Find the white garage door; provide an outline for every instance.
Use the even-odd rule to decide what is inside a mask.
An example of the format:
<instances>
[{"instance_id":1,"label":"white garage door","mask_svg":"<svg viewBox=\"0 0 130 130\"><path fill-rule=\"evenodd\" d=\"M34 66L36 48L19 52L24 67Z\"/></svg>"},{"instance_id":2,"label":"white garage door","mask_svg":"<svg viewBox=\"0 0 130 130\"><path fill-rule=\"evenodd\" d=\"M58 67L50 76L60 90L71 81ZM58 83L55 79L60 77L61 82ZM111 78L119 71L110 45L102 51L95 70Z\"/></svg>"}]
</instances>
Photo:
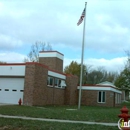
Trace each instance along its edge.
<instances>
[{"instance_id":1,"label":"white garage door","mask_svg":"<svg viewBox=\"0 0 130 130\"><path fill-rule=\"evenodd\" d=\"M0 78L0 103L5 103L14 104L18 104L19 99L21 98L23 102L23 98L24 82L24 78Z\"/></svg>"}]
</instances>

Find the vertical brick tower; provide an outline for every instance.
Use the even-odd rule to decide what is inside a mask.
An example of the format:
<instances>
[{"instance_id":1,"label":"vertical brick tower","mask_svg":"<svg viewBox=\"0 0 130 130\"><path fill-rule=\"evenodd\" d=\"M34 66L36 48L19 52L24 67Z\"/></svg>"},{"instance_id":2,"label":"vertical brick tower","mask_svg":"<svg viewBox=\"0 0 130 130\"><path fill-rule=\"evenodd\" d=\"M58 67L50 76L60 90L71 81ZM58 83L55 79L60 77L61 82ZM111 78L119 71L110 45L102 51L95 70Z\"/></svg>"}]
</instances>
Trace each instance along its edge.
<instances>
[{"instance_id":1,"label":"vertical brick tower","mask_svg":"<svg viewBox=\"0 0 130 130\"><path fill-rule=\"evenodd\" d=\"M64 55L56 51L42 51L40 52L39 53L39 63L46 65L51 69L52 69L59 72L63 72L63 61Z\"/></svg>"}]
</instances>

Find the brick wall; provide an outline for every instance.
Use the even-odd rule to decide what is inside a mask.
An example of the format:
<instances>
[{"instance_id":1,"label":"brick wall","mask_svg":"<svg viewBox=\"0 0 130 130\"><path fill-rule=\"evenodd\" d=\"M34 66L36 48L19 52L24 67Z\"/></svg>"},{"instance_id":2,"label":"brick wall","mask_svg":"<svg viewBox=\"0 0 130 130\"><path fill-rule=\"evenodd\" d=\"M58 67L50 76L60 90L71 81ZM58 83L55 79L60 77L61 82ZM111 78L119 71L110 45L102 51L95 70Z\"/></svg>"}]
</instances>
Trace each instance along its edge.
<instances>
[{"instance_id":1,"label":"brick wall","mask_svg":"<svg viewBox=\"0 0 130 130\"><path fill-rule=\"evenodd\" d=\"M33 105L33 92L34 88L35 76L35 64L26 64L25 74L24 89L23 104L26 105Z\"/></svg>"},{"instance_id":2,"label":"brick wall","mask_svg":"<svg viewBox=\"0 0 130 130\"><path fill-rule=\"evenodd\" d=\"M114 104L115 100L114 96L114 92L110 91L105 91L106 93L106 102L104 103L98 103L98 91L94 90L82 90L82 100L81 101L82 105L93 106L104 106L111 107L116 106Z\"/></svg>"},{"instance_id":3,"label":"brick wall","mask_svg":"<svg viewBox=\"0 0 130 130\"><path fill-rule=\"evenodd\" d=\"M46 103L46 99L47 95L46 97L47 91L47 87L46 89L47 85L47 81L48 73L48 69L43 67L36 64L35 73L35 78L34 91L33 96L34 94L33 98L33 102L34 100L33 105L40 105L38 106L42 105L45 105Z\"/></svg>"},{"instance_id":4,"label":"brick wall","mask_svg":"<svg viewBox=\"0 0 130 130\"><path fill-rule=\"evenodd\" d=\"M55 88L54 91L54 104L57 105L64 105L64 95L65 89Z\"/></svg>"},{"instance_id":5,"label":"brick wall","mask_svg":"<svg viewBox=\"0 0 130 130\"><path fill-rule=\"evenodd\" d=\"M46 104L49 105L64 105L64 97L65 89L58 88L52 87L48 87L47 85L47 93L46 91L47 95Z\"/></svg>"},{"instance_id":6,"label":"brick wall","mask_svg":"<svg viewBox=\"0 0 130 130\"><path fill-rule=\"evenodd\" d=\"M46 103L46 96L47 98L46 94L47 90L46 91L47 81L48 69L44 67L38 63L28 63L26 64L25 75L24 92L24 96L23 103L26 105L45 105Z\"/></svg>"},{"instance_id":7,"label":"brick wall","mask_svg":"<svg viewBox=\"0 0 130 130\"><path fill-rule=\"evenodd\" d=\"M47 95L46 102L47 105L54 105L54 87L48 87L47 85L47 89L46 94Z\"/></svg>"},{"instance_id":8,"label":"brick wall","mask_svg":"<svg viewBox=\"0 0 130 130\"><path fill-rule=\"evenodd\" d=\"M66 85L67 85L65 89L65 105L76 105L78 102L77 87L78 81L78 77L77 76L69 75L66 77Z\"/></svg>"},{"instance_id":9,"label":"brick wall","mask_svg":"<svg viewBox=\"0 0 130 130\"><path fill-rule=\"evenodd\" d=\"M59 72L63 72L63 60L60 59L55 57L40 57L39 59L39 63L41 63L48 66L49 68L55 70Z\"/></svg>"}]
</instances>

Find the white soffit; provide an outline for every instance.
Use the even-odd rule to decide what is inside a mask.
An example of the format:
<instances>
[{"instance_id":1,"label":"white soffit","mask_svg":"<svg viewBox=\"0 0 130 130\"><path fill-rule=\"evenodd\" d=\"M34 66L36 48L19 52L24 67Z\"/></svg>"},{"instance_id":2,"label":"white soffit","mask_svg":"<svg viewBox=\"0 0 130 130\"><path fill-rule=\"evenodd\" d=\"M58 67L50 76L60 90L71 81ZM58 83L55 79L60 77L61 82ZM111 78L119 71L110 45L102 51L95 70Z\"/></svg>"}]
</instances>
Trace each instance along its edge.
<instances>
[{"instance_id":1,"label":"white soffit","mask_svg":"<svg viewBox=\"0 0 130 130\"><path fill-rule=\"evenodd\" d=\"M57 52L40 52L39 55L39 57L56 57L62 60L63 60L64 56L61 54Z\"/></svg>"},{"instance_id":2,"label":"white soffit","mask_svg":"<svg viewBox=\"0 0 130 130\"><path fill-rule=\"evenodd\" d=\"M111 91L122 94L122 92L116 89L109 87L95 87L91 86L87 87L83 86L82 89L83 90L92 90L105 91ZM77 89L81 88L80 87L79 85Z\"/></svg>"},{"instance_id":3,"label":"white soffit","mask_svg":"<svg viewBox=\"0 0 130 130\"><path fill-rule=\"evenodd\" d=\"M51 71L48 71L48 75L54 77L55 77L62 79L66 79L66 76L62 74Z\"/></svg>"}]
</instances>

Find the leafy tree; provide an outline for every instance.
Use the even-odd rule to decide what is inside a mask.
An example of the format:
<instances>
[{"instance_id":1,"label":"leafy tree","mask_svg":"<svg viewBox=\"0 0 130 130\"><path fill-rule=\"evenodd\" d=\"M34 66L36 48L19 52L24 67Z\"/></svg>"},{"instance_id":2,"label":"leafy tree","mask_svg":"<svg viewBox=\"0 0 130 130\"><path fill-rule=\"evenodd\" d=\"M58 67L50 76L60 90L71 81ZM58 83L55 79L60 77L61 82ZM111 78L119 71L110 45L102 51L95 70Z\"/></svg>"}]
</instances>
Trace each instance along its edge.
<instances>
[{"instance_id":1,"label":"leafy tree","mask_svg":"<svg viewBox=\"0 0 130 130\"><path fill-rule=\"evenodd\" d=\"M124 69L120 74L117 79L115 83L116 86L123 89L129 89L130 87L130 51L126 51L127 56L128 56L126 64Z\"/></svg>"},{"instance_id":2,"label":"leafy tree","mask_svg":"<svg viewBox=\"0 0 130 130\"><path fill-rule=\"evenodd\" d=\"M39 51L48 51L52 50L52 48L50 44L48 42L48 44L38 41L36 42L34 43L36 44L32 44L31 49L27 56L27 58L24 58L24 62L31 61L35 62L39 62Z\"/></svg>"},{"instance_id":3,"label":"leafy tree","mask_svg":"<svg viewBox=\"0 0 130 130\"><path fill-rule=\"evenodd\" d=\"M127 68L125 68L118 77L115 83L116 86L123 89L130 88L130 70Z\"/></svg>"},{"instance_id":4,"label":"leafy tree","mask_svg":"<svg viewBox=\"0 0 130 130\"><path fill-rule=\"evenodd\" d=\"M80 64L75 61L73 61L69 64L71 65L66 66L64 69L64 73L69 74L75 75L79 77L80 80L80 76L81 64ZM84 84L86 80L86 76L87 68L84 64L83 67L83 82Z\"/></svg>"},{"instance_id":5,"label":"leafy tree","mask_svg":"<svg viewBox=\"0 0 130 130\"><path fill-rule=\"evenodd\" d=\"M83 65L83 84L97 84L101 82L107 81L112 82L114 82L117 77L117 73L115 72L108 72L101 66L96 69L92 69L92 66L88 66L87 64L87 66ZM77 75L79 78L80 81L80 76L81 64L80 64L75 61L73 61L69 64L71 65L66 66L64 70L64 73L69 74Z\"/></svg>"}]
</instances>

